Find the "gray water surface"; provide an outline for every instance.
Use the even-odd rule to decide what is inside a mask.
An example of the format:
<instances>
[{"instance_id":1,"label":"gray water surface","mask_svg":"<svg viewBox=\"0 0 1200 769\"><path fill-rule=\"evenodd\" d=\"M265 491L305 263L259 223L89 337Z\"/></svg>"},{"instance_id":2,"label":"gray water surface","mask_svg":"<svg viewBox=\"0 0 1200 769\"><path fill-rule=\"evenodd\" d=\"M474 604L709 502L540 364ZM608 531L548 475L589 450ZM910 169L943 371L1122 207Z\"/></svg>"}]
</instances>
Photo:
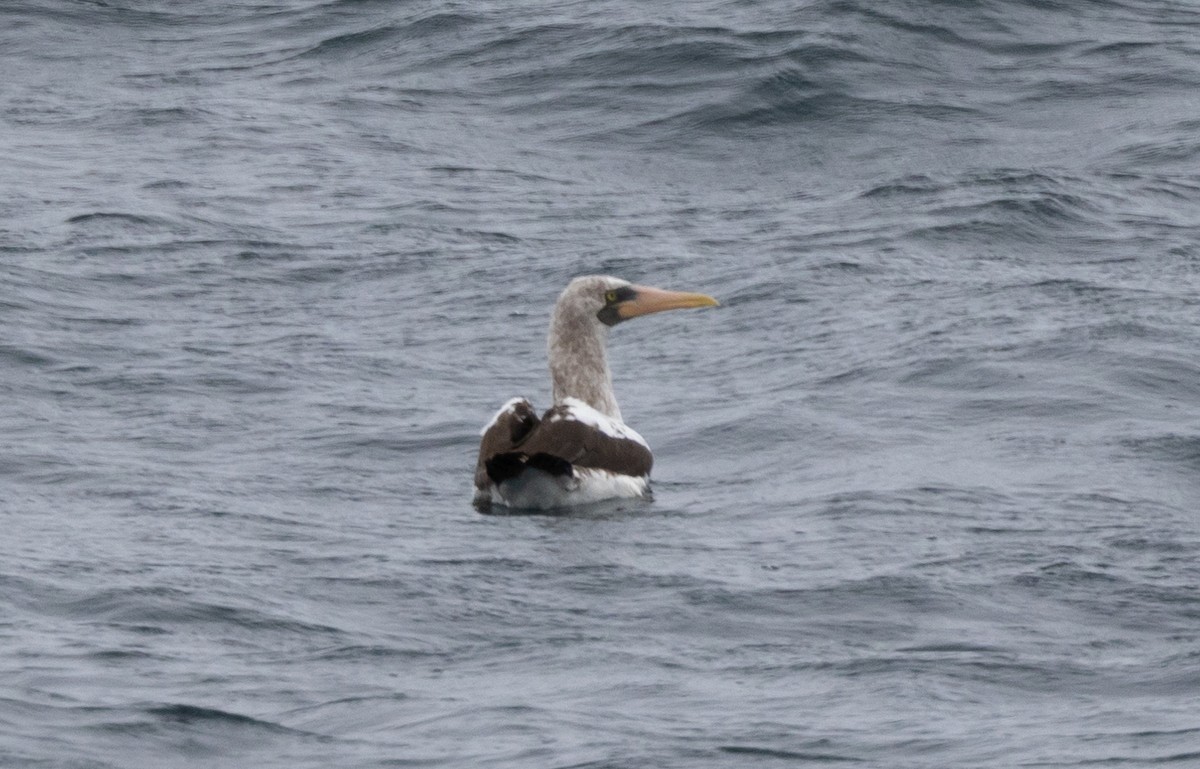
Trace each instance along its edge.
<instances>
[{"instance_id":1,"label":"gray water surface","mask_svg":"<svg viewBox=\"0 0 1200 769\"><path fill-rule=\"evenodd\" d=\"M1200 13L1187 2L868 2L635 4L630 2L450 3L37 0L0 10L0 763L7 767L722 767L839 764L878 768L1200 766L1200 325ZM614 330L610 354L623 415L655 448L654 497L553 515L481 516L469 503L479 427L514 394L548 406L545 335L550 305L571 276L589 272L720 297L722 308L641 318Z\"/></svg>"}]
</instances>

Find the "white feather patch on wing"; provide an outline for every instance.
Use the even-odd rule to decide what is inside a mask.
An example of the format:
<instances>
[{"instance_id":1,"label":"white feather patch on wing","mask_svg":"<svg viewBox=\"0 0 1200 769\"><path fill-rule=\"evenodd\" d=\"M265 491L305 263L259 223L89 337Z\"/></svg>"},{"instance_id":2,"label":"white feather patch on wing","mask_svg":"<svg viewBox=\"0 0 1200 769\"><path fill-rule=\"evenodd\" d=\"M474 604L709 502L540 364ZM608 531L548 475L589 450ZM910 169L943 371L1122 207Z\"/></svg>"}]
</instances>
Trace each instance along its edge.
<instances>
[{"instance_id":1,"label":"white feather patch on wing","mask_svg":"<svg viewBox=\"0 0 1200 769\"><path fill-rule=\"evenodd\" d=\"M562 399L562 405L567 407L567 415L555 414L551 417L551 421L559 421L563 419L580 422L596 429L608 436L614 438L631 440L649 448L642 436L625 424L602 413L580 400L572 397Z\"/></svg>"},{"instance_id":2,"label":"white feather patch on wing","mask_svg":"<svg viewBox=\"0 0 1200 769\"><path fill-rule=\"evenodd\" d=\"M516 405L527 400L523 397L514 397L501 406L500 408L480 431L481 436L485 435L499 420L503 415L514 413Z\"/></svg>"}]
</instances>

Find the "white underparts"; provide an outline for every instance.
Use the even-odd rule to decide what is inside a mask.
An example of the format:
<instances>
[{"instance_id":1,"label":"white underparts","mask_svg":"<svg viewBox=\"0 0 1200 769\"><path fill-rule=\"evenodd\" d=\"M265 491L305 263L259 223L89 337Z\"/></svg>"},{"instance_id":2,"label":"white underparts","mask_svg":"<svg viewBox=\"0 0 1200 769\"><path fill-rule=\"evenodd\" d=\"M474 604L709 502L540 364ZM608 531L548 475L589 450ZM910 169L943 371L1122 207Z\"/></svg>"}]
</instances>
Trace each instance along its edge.
<instances>
[{"instance_id":1,"label":"white underparts","mask_svg":"<svg viewBox=\"0 0 1200 769\"><path fill-rule=\"evenodd\" d=\"M634 477L591 468L574 468L571 477L551 475L538 469L528 468L518 476L491 488L491 499L493 503L515 508L534 509L547 509L584 504L615 498L634 498L644 496L649 488L648 477Z\"/></svg>"}]
</instances>

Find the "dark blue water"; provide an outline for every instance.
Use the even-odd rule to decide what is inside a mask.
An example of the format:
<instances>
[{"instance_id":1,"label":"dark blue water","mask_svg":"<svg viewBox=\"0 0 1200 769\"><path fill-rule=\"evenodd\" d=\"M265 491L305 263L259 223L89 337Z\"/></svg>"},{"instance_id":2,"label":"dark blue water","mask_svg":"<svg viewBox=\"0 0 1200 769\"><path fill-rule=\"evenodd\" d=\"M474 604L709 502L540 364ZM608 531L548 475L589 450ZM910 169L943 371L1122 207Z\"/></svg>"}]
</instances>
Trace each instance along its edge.
<instances>
[{"instance_id":1,"label":"dark blue water","mask_svg":"<svg viewBox=\"0 0 1200 769\"><path fill-rule=\"evenodd\" d=\"M687 767L848 765L879 768L1200 766L1200 8L1166 0L642 4L627 1L454 3L33 0L0 8L0 766L9 767ZM597 272L721 297L723 308L640 319L615 330L611 354L623 414L656 450L654 499L542 516L481 516L469 503L479 427L512 395L548 402L544 335L551 303L571 276Z\"/></svg>"}]
</instances>

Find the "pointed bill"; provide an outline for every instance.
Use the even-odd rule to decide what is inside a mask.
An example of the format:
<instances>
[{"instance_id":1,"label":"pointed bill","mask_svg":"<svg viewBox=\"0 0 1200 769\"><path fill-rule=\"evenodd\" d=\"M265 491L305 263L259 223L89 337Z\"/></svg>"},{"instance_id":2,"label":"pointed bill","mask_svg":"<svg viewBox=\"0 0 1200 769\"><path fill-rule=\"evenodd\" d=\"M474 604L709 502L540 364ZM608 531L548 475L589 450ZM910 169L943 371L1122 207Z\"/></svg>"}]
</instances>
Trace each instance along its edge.
<instances>
[{"instance_id":1,"label":"pointed bill","mask_svg":"<svg viewBox=\"0 0 1200 769\"><path fill-rule=\"evenodd\" d=\"M670 291L644 286L635 285L630 287L635 291L634 297L617 306L617 316L623 320L648 314L669 310L719 306L719 302L711 296L697 293Z\"/></svg>"}]
</instances>

